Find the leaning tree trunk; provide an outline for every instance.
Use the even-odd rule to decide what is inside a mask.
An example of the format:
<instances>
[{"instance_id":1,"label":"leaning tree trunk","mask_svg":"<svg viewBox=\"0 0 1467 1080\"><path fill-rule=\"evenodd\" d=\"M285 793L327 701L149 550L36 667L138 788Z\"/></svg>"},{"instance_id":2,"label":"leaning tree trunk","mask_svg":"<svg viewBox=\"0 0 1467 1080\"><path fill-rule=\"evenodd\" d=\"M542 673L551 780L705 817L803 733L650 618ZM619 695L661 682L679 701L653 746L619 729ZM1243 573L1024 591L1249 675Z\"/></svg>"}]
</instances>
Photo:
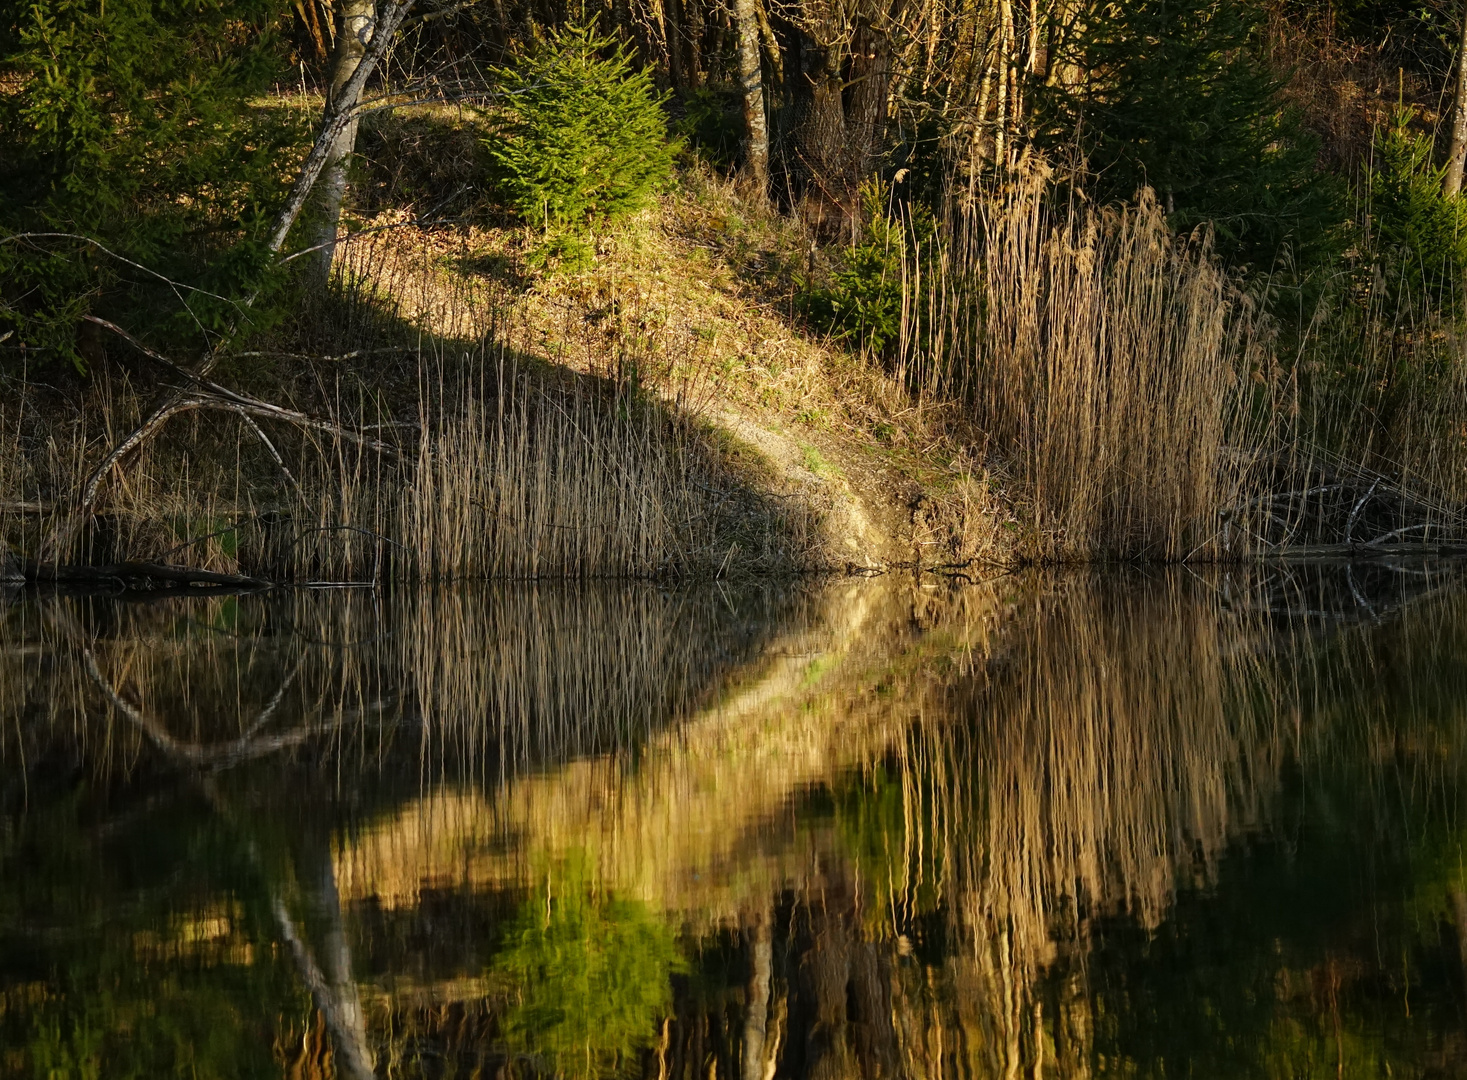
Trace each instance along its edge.
<instances>
[{"instance_id":1,"label":"leaning tree trunk","mask_svg":"<svg viewBox=\"0 0 1467 1080\"><path fill-rule=\"evenodd\" d=\"M346 190L350 160L354 152L358 125L354 117L339 133L330 148L318 186L319 225L314 243L319 282L324 285L329 278L333 261L340 216ZM329 116L340 93L360 64L373 33L376 20L373 0L337 0L338 25L326 109Z\"/></svg>"},{"instance_id":2,"label":"leaning tree trunk","mask_svg":"<svg viewBox=\"0 0 1467 1080\"><path fill-rule=\"evenodd\" d=\"M768 168L768 131L765 108L759 40L758 0L735 0L739 40L739 69L746 137L746 163L751 183L761 201L767 197L769 177Z\"/></svg>"},{"instance_id":3,"label":"leaning tree trunk","mask_svg":"<svg viewBox=\"0 0 1467 1080\"><path fill-rule=\"evenodd\" d=\"M1467 161L1467 3L1464 3L1461 18L1462 27L1459 48L1451 139L1446 176L1444 180L1444 192L1449 196L1459 196L1463 185L1464 165Z\"/></svg>"}]
</instances>

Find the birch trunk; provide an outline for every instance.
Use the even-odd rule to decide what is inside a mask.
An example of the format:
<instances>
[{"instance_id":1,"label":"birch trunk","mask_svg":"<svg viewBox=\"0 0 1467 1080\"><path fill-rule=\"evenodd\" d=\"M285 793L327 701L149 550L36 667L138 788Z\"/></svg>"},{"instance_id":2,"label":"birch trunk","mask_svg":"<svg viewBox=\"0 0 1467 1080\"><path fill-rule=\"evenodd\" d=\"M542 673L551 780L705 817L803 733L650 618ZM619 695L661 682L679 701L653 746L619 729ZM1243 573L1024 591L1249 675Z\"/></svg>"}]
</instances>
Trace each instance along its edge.
<instances>
[{"instance_id":1,"label":"birch trunk","mask_svg":"<svg viewBox=\"0 0 1467 1080\"><path fill-rule=\"evenodd\" d=\"M736 0L735 11L738 28L740 86L742 93L746 140L746 163L750 179L760 201L767 197L769 177L768 172L768 135L759 44L758 0Z\"/></svg>"},{"instance_id":2,"label":"birch trunk","mask_svg":"<svg viewBox=\"0 0 1467 1080\"><path fill-rule=\"evenodd\" d=\"M1444 193L1453 197L1460 195L1463 185L1464 165L1467 161L1467 3L1463 3L1461 15L1461 26L1451 137L1447 171L1444 181Z\"/></svg>"},{"instance_id":3,"label":"birch trunk","mask_svg":"<svg viewBox=\"0 0 1467 1080\"><path fill-rule=\"evenodd\" d=\"M755 917L752 925L745 930L745 938L750 960L750 976L746 987L745 1016L742 1044L740 1080L764 1080L764 1060L767 1035L772 966L772 936L770 913L761 911Z\"/></svg>"},{"instance_id":4,"label":"birch trunk","mask_svg":"<svg viewBox=\"0 0 1467 1080\"><path fill-rule=\"evenodd\" d=\"M354 116L341 130L331 144L318 184L320 217L317 234L311 246L316 248L317 277L322 286L328 281L332 266L341 211L347 186L350 161L355 149L358 121ZM326 115L331 115L344 88L361 63L376 23L374 0L336 0L339 22L332 62L330 86L326 106Z\"/></svg>"}]
</instances>

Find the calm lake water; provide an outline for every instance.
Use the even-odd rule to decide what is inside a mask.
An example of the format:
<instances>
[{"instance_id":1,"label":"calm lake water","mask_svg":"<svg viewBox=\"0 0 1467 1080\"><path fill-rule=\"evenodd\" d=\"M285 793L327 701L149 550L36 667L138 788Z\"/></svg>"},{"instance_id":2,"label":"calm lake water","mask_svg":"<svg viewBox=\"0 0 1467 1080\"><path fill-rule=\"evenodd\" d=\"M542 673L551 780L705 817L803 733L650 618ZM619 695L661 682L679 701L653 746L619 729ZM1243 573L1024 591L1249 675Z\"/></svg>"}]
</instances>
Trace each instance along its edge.
<instances>
[{"instance_id":1,"label":"calm lake water","mask_svg":"<svg viewBox=\"0 0 1467 1080\"><path fill-rule=\"evenodd\" d=\"M1467 1071L1467 575L1447 563L1016 576L978 583L886 580L755 587L503 587L387 594L351 589L154 600L15 594L0 601L0 1075L26 1077L642 1077L663 1080L1090 1077L1445 1077Z\"/></svg>"}]
</instances>

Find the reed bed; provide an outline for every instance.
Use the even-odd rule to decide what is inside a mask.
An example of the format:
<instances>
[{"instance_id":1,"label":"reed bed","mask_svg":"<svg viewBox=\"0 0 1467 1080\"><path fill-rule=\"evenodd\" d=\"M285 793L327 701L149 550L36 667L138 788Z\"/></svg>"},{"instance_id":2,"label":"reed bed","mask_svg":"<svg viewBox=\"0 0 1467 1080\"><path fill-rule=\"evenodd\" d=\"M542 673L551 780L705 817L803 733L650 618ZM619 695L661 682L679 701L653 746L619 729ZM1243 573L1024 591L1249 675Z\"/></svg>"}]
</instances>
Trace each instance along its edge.
<instances>
[{"instance_id":1,"label":"reed bed","mask_svg":"<svg viewBox=\"0 0 1467 1080\"><path fill-rule=\"evenodd\" d=\"M62 559L90 563L158 561L287 581L439 581L453 579L715 577L755 572L792 573L826 565L818 512L800 502L765 496L724 460L710 431L684 401L665 402L625 380L566 375L520 359L487 340L456 358L439 351L409 356L414 384L396 409L360 392L353 401L339 386L314 395L314 408L335 430L314 431L222 411L175 420L176 430L145 444L110 481L86 531ZM0 539L33 561L65 518L75 494L108 447L146 414L150 400L130 390L86 397L69 424L39 423L34 395L22 388L12 397L0 396Z\"/></svg>"},{"instance_id":2,"label":"reed bed","mask_svg":"<svg viewBox=\"0 0 1467 1080\"><path fill-rule=\"evenodd\" d=\"M1208 236L1175 237L1149 191L1133 206L1097 208L1077 200L1057 201L1046 170L1035 166L998 191L952 210L934 250L907 262L898 366L925 394L961 400L989 439L1028 518L1025 555L1039 561L1127 558L1166 561L1237 556L1252 549L1251 537L1228 517L1257 483L1256 453L1267 431L1258 426L1251 375L1259 369L1268 331L1266 320L1212 257Z\"/></svg>"}]
</instances>

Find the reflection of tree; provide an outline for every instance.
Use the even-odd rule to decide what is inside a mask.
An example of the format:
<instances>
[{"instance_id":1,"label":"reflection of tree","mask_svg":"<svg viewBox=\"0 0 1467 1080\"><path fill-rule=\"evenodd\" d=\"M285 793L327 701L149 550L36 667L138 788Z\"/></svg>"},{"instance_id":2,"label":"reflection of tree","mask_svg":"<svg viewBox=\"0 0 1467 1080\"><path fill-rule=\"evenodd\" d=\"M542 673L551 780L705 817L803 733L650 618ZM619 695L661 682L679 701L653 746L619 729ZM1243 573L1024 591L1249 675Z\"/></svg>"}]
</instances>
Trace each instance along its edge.
<instances>
[{"instance_id":1,"label":"reflection of tree","mask_svg":"<svg viewBox=\"0 0 1467 1080\"><path fill-rule=\"evenodd\" d=\"M130 823L108 817L109 834L137 841L125 864L151 895L104 940L81 895L136 898L78 865L95 852L5 848L5 869L33 858L71 905L55 922L80 927L65 977L22 976L57 998L0 1015L0 1040L30 1039L36 1060L61 1064L118 1055L96 987L111 980L152 1075L171 1075L191 1039L201 1077L247 1038L331 1041L335 1075L366 1077L375 1063L405 1077L478 1069L517 1076L641 1074L661 1080L1045 1076L1263 1076L1454 1074L1467 1058L1454 1003L1462 968L1454 897L1467 887L1457 791L1467 756L1467 610L1443 596L1365 604L1365 623L1341 616L1365 576L1319 586L1300 571L1250 594L1245 572L1034 583L992 636L993 594L844 590L818 631L792 636L700 713L678 713L647 673L609 672L606 652L567 673L525 640L488 661L474 657L538 602L507 606L457 646L453 627L470 616L456 600L402 652L424 662L409 684L290 656L256 680L226 724L207 724L162 697L163 669L87 624L67 636L72 692L109 702L154 776L176 777ZM389 753L360 752L363 709L387 700L399 731L420 697L445 705L433 741L399 737ZM0 888L0 949L39 927L39 885L7 876ZM212 922L232 927L217 949L257 947L255 968L180 973L157 959L213 955ZM682 719L617 754L623 723L671 708ZM674 654L675 623L631 648L632 664ZM525 694L516 724L473 728L475 701L506 710ZM580 731L573 717L579 701L607 703L618 724ZM88 835L46 796L60 838ZM1362 879L1353 844L1372 853L1374 881ZM543 765L482 780L508 759ZM188 860L228 869L197 883ZM13 684L34 704L50 683ZM674 976L688 941L695 944L690 971ZM181 1034L170 1044L150 1005ZM186 927L167 912L200 912Z\"/></svg>"},{"instance_id":2,"label":"reflection of tree","mask_svg":"<svg viewBox=\"0 0 1467 1080\"><path fill-rule=\"evenodd\" d=\"M644 904L593 891L576 875L553 874L522 906L493 965L494 974L510 986L510 1003L500 1024L509 1053L532 1060L542 1071L577 1077L593 1077L625 1070L635 1062L637 1052L650 1045L671 1003L670 975L681 968L681 958L671 931Z\"/></svg>"},{"instance_id":3,"label":"reflection of tree","mask_svg":"<svg viewBox=\"0 0 1467 1080\"><path fill-rule=\"evenodd\" d=\"M107 828L92 824L110 796L83 786L68 796L37 797L31 810L0 841L0 1074L118 1080L173 1077L206 1080L272 1075L284 1061L302 1065L302 1078L322 1076L301 1053L310 1043L309 1009L287 959L261 947L273 930L267 905L234 837L185 798L186 814L162 791L137 793L133 812L105 819Z\"/></svg>"}]
</instances>

